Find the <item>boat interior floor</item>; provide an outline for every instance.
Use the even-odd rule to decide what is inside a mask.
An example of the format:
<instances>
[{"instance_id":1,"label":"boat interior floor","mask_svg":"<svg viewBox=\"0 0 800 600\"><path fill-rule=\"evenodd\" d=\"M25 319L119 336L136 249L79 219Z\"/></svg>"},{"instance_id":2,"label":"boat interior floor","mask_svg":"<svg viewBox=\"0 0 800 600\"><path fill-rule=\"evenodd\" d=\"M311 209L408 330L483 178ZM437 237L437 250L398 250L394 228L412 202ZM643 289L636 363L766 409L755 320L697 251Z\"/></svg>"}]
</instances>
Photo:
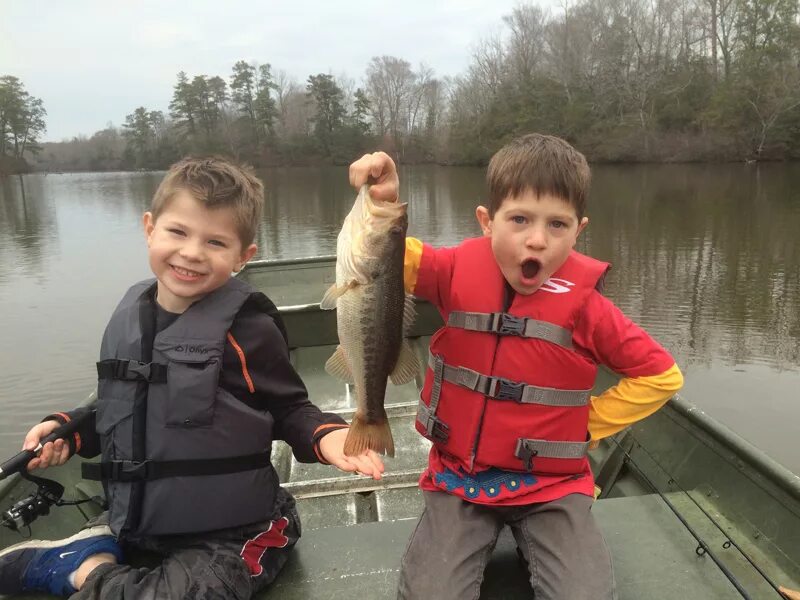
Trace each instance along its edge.
<instances>
[{"instance_id":1,"label":"boat interior floor","mask_svg":"<svg viewBox=\"0 0 800 600\"><path fill-rule=\"evenodd\" d=\"M740 597L737 591L708 555L696 554L697 541L680 524L662 499L655 494L634 497L605 499L596 502L593 509L611 551L619 600L640 600L646 598L680 598L685 600ZM307 531L283 571L271 587L258 597L264 599L296 600L312 598L338 599L363 598L376 599L395 598L401 558L417 519L362 523L357 527L336 526ZM507 528L502 533L486 571L480 599L510 600L516 598L531 598L526 566L520 561L512 535ZM756 599L778 597L759 577L754 569L732 554L737 552L734 548L722 549L720 540L715 540L719 553L727 553L726 561L735 564L737 576Z\"/></svg>"},{"instance_id":2,"label":"boat interior floor","mask_svg":"<svg viewBox=\"0 0 800 600\"><path fill-rule=\"evenodd\" d=\"M698 544L657 494L600 499L592 507L611 552L618 596L622 600L638 600L646 598L680 598L685 600L740 597L735 588L707 554L697 554ZM414 517L305 529L289 561L274 583L257 597L261 600L342 599L363 598L373 600L395 598L401 558L416 521ZM517 598L530 598L527 570L518 555L513 537L507 528L502 533L486 571L480 599L511 600ZM713 525L694 519L693 526L716 555L721 558L753 598L778 598L778 596L733 547L723 548L725 539ZM301 500L298 505L304 517L307 511L311 522L315 522L313 503ZM46 595L26 595L25 598L51 598ZM680 503L676 495L671 501Z\"/></svg>"}]
</instances>

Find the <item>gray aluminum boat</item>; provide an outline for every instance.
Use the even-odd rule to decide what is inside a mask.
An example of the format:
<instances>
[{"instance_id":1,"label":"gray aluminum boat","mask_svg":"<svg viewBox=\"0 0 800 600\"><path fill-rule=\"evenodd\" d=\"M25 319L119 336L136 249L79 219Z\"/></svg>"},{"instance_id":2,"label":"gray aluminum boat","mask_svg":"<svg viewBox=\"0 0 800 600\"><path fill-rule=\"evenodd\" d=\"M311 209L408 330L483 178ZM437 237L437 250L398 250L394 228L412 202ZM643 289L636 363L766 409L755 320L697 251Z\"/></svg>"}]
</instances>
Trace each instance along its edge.
<instances>
[{"instance_id":1,"label":"gray aluminum boat","mask_svg":"<svg viewBox=\"0 0 800 600\"><path fill-rule=\"evenodd\" d=\"M600 494L593 508L612 553L620 599L781 598L771 582L795 589L800 588L800 479L681 397L675 397L658 413L615 437L590 454ZM276 582L258 597L265 599L394 599L401 556L423 504L416 482L425 464L429 445L412 427L424 372L420 372L415 383L388 388L386 402L396 446L396 459L386 459L387 473L381 482L340 472L328 466L296 463L287 445L276 441L273 460L284 485L298 499L304 534ZM355 407L347 386L325 374L324 364L337 342L335 312L319 310L318 301L334 279L333 257L252 263L239 275L270 296L281 311L288 330L293 363L307 385L311 399L324 410L337 412L349 420ZM503 532L486 572L481 599L531 598L524 565L520 562L511 535ZM73 534L85 521L85 515L74 507L59 507L32 523L32 536L55 539ZM79 480L78 459L46 473L64 483L69 498L101 496L98 484ZM435 308L421 302L411 338L420 357L426 357L429 337L442 323ZM0 510L32 492L32 485L16 476L0 483ZM0 548L21 541L20 534L0 527ZM602 372L595 387L602 389L613 382L612 375ZM87 503L83 510L87 515L100 512L99 503Z\"/></svg>"}]
</instances>

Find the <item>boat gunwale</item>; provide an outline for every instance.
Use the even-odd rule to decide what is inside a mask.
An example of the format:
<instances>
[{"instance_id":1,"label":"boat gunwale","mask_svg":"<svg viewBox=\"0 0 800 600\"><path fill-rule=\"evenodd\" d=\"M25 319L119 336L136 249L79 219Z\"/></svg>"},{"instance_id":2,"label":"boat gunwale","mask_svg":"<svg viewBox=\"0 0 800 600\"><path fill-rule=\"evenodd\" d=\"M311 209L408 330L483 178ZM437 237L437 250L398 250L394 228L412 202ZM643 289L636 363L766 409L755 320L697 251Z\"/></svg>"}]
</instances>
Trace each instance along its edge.
<instances>
[{"instance_id":1,"label":"boat gunwale","mask_svg":"<svg viewBox=\"0 0 800 600\"><path fill-rule=\"evenodd\" d=\"M315 255L317 256L283 259L261 259L249 261L239 273L243 273L248 270L269 268L272 267L283 267L287 266L300 267L304 265L313 265L325 263L332 263L336 261L336 255Z\"/></svg>"},{"instance_id":2,"label":"boat gunwale","mask_svg":"<svg viewBox=\"0 0 800 600\"><path fill-rule=\"evenodd\" d=\"M794 500L800 502L800 476L794 473L738 434L706 413L698 406L676 394L667 405L694 425L701 431L708 433L713 439L745 461L767 480L775 484Z\"/></svg>"}]
</instances>

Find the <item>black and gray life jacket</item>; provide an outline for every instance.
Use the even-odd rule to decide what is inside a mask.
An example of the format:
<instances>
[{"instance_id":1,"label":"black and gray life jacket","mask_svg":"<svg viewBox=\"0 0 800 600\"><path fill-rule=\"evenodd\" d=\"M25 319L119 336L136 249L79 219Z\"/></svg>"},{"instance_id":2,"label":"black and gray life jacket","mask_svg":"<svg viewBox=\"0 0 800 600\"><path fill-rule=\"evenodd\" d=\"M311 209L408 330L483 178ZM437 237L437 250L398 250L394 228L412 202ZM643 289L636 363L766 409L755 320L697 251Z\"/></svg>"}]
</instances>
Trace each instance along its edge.
<instances>
[{"instance_id":1,"label":"black and gray life jacket","mask_svg":"<svg viewBox=\"0 0 800 600\"><path fill-rule=\"evenodd\" d=\"M112 315L101 345L96 426L101 439L102 463L84 463L83 477L103 480L109 504L111 530L126 537L199 532L237 526L269 518L279 481L270 461L273 419L269 412L252 409L219 386L224 347L231 324L245 301L254 296L257 305L275 319L285 338L282 322L272 302L247 284L234 278L190 307L171 324L156 334L154 289L156 280L146 280L131 287Z\"/></svg>"}]
</instances>

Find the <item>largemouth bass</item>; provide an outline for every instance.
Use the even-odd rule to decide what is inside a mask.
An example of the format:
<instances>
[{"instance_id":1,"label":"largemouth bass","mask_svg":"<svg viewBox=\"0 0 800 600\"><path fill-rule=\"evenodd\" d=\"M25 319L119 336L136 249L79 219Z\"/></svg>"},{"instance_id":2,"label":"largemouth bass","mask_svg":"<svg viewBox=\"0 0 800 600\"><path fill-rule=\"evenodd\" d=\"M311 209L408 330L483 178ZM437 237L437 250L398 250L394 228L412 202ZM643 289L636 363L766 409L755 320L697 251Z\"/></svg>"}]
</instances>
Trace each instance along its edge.
<instances>
[{"instance_id":1,"label":"largemouth bass","mask_svg":"<svg viewBox=\"0 0 800 600\"><path fill-rule=\"evenodd\" d=\"M414 300L404 292L403 270L407 224L407 203L372 201L366 185L361 188L337 238L336 282L326 293L321 302L322 309L337 309L337 327L340 344L325 366L328 373L354 385L358 404L344 446L344 453L352 457L368 449L394 456L394 443L384 406L387 378L397 385L412 381L419 370L419 360L404 337L414 318Z\"/></svg>"}]
</instances>

